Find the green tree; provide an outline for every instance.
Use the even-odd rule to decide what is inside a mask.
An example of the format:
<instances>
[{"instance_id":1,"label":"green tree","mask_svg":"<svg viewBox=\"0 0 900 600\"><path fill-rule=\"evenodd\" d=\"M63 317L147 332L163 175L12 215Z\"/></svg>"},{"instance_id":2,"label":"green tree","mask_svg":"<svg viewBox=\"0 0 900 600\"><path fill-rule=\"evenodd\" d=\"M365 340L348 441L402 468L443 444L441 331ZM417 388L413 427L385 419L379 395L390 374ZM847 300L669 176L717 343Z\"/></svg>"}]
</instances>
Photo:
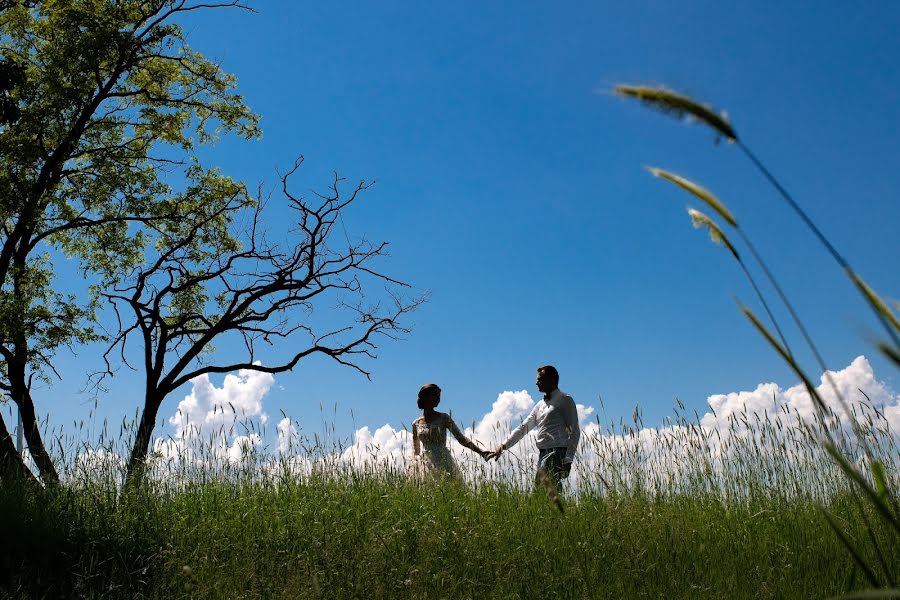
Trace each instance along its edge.
<instances>
[{"instance_id":1,"label":"green tree","mask_svg":"<svg viewBox=\"0 0 900 600\"><path fill-rule=\"evenodd\" d=\"M9 75L0 88L0 336L0 386L22 412L27 445L42 479L52 483L59 478L38 431L31 383L53 375L53 356L59 348L101 338L93 325L100 291L78 295L54 290L53 252L77 258L86 275L111 282L133 271L142 261L149 240L184 235L201 222L209 236L192 239L192 243L230 246L228 220L232 212L219 210L216 199L226 198L240 206L252 203L242 184L202 165L196 155L197 145L213 142L220 133L231 132L249 139L259 135L257 118L234 91L235 79L213 62L190 49L176 20L185 13L231 7L244 8L238 1L138 0L4 0L0 5L0 71ZM6 426L0 418L0 476L29 476Z\"/></svg>"}]
</instances>

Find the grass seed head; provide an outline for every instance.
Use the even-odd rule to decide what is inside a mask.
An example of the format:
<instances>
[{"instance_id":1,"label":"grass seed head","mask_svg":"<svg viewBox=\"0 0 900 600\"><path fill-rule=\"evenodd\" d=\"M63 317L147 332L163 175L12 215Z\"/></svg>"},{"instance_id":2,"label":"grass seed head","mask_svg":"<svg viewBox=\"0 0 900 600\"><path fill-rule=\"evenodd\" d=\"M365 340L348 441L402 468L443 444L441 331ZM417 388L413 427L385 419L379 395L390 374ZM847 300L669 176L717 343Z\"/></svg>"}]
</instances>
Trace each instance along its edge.
<instances>
[{"instance_id":1,"label":"grass seed head","mask_svg":"<svg viewBox=\"0 0 900 600\"><path fill-rule=\"evenodd\" d=\"M737 141L737 135L724 114L717 113L710 107L702 104L687 96L662 87L625 85L621 84L614 87L615 93L624 97L635 98L650 107L680 119L686 119L699 121L707 125L717 132L717 134L731 141Z\"/></svg>"},{"instance_id":2,"label":"grass seed head","mask_svg":"<svg viewBox=\"0 0 900 600\"><path fill-rule=\"evenodd\" d=\"M736 259L740 260L739 255L735 248L727 237L711 218L702 212L695 209L689 208L688 212L691 218L692 223L695 228L705 227L709 232L711 240L717 244L722 244L733 254Z\"/></svg>"},{"instance_id":3,"label":"grass seed head","mask_svg":"<svg viewBox=\"0 0 900 600\"><path fill-rule=\"evenodd\" d=\"M735 217L721 201L713 194L701 186L685 178L670 172L654 167L646 167L649 172L656 177L664 179L678 186L689 193L693 195L708 205L728 223L733 227L738 227Z\"/></svg>"}]
</instances>

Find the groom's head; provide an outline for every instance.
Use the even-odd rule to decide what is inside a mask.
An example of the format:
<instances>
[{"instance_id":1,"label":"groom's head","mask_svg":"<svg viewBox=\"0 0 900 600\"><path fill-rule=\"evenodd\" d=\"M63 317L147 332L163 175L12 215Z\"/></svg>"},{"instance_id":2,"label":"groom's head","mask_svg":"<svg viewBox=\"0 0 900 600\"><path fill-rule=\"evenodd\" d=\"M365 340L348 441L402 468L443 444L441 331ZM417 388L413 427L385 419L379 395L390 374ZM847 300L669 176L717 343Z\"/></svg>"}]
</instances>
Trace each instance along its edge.
<instances>
[{"instance_id":1,"label":"groom's head","mask_svg":"<svg viewBox=\"0 0 900 600\"><path fill-rule=\"evenodd\" d=\"M559 375L557 369L553 366L547 365L538 368L536 384L539 390L545 394L557 389L559 381Z\"/></svg>"}]
</instances>

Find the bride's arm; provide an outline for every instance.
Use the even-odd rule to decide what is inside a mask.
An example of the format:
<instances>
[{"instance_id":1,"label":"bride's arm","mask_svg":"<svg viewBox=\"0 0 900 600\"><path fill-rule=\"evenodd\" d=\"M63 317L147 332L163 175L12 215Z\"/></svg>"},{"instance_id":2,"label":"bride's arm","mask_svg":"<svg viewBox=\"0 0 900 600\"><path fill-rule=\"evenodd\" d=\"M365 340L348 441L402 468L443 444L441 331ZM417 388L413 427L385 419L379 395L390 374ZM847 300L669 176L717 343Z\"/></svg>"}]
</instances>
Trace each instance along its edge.
<instances>
[{"instance_id":1,"label":"bride's arm","mask_svg":"<svg viewBox=\"0 0 900 600\"><path fill-rule=\"evenodd\" d=\"M459 443L463 446L481 455L486 451L479 447L465 436L448 414L447 418L449 430Z\"/></svg>"},{"instance_id":2,"label":"bride's arm","mask_svg":"<svg viewBox=\"0 0 900 600\"><path fill-rule=\"evenodd\" d=\"M413 448L413 458L419 455L421 451L420 440L419 442L416 424L417 420L412 423Z\"/></svg>"}]
</instances>

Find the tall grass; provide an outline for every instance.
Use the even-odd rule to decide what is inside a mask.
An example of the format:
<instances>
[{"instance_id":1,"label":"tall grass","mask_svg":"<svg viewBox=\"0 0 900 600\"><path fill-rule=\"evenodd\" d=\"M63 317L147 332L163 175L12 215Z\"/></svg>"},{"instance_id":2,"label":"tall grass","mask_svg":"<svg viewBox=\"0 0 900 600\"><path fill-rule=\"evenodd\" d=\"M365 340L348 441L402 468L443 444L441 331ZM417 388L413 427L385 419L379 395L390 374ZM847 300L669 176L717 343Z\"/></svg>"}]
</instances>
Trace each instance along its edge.
<instances>
[{"instance_id":1,"label":"tall grass","mask_svg":"<svg viewBox=\"0 0 900 600\"><path fill-rule=\"evenodd\" d=\"M594 423L586 429L572 482L563 487L562 513L541 489L531 489L534 466L528 446L500 465L462 461L466 484L449 480L416 485L405 478L403 462L389 461L375 448L362 448L347 459L351 441L325 436L300 437L289 454L259 444L236 459L222 458L216 436L191 461L157 462L144 486L122 488L122 463L111 444L102 452L71 449L60 489L30 493L5 483L0 492L0 512L5 519L9 552L0 559L0 595L11 597L410 598L653 597L678 598L802 598L830 596L862 585L841 544L817 510L823 504L849 538L862 539L868 532L858 521L845 517L854 507L847 480L817 442L819 429L828 428L853 451L861 446L837 414L805 424L798 415L773 405L771 413L735 413L718 424L687 417L682 406L659 428L644 427L637 410L631 423ZM853 406L863 418L867 443L886 462L885 478L897 485L897 438L878 409L862 399ZM893 547L880 559L900 571L900 549ZM888 537L872 513L874 536Z\"/></svg>"},{"instance_id":2,"label":"tall grass","mask_svg":"<svg viewBox=\"0 0 900 600\"><path fill-rule=\"evenodd\" d=\"M853 454L843 442L847 438L836 439L828 426L817 433L817 440L839 467L849 483L858 518L866 534L862 542L849 536L828 508L822 507L824 517L872 588L860 597L900 597L898 569L886 559L885 548L895 548L900 540L900 505L895 494L896 483L885 476L884 461L869 447L859 422L834 383L814 342L779 284L731 212L714 196L702 187L682 177L657 169L650 169L651 173L677 185L711 207L740 235L800 330L834 391L838 406L845 411L868 464L861 467L853 462ZM871 289L782 184L745 144L725 117L707 105L663 87L618 85L614 91L621 96L636 99L650 107L672 115L705 124L721 137L736 145L774 188L780 196L816 237L858 290L888 335L889 341L876 344L880 351L900 367L900 319L875 291ZM833 415L832 407L827 404L793 354L768 304L738 252L718 226L711 219L694 210L691 215L696 227L699 220L708 228L714 241L725 244L742 268L770 319L779 339L775 338L750 308L740 306L744 315L801 380L823 421ZM876 516L875 522L884 525L891 534L885 539L878 536L866 508L872 509ZM868 546L876 560L864 558L861 544ZM898 460L895 453L888 460Z\"/></svg>"}]
</instances>

